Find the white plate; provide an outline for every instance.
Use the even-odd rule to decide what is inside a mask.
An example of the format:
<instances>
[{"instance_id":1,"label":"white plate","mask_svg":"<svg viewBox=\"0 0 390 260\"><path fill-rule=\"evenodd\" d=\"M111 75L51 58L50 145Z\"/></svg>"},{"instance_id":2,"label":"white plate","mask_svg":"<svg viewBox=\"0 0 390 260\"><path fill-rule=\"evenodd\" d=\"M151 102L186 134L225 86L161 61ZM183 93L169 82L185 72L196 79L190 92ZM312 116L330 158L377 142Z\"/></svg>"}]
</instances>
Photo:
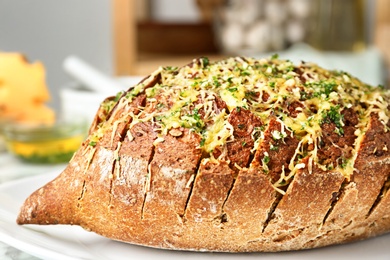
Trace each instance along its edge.
<instances>
[{"instance_id":1,"label":"white plate","mask_svg":"<svg viewBox=\"0 0 390 260\"><path fill-rule=\"evenodd\" d=\"M230 259L234 258L247 259L347 259L390 259L390 234L359 242L344 245L334 246L318 249L302 251L277 253L226 254L220 253L203 253L162 250L139 246L113 241L82 229L76 226L42 226L32 225L20 226L16 224L15 220L19 209L25 199L32 192L56 176L58 172L45 175L41 175L7 183L0 186L0 240L12 246L35 256L46 259L113 259L117 260L126 259L179 259L183 258L190 259Z\"/></svg>"}]
</instances>

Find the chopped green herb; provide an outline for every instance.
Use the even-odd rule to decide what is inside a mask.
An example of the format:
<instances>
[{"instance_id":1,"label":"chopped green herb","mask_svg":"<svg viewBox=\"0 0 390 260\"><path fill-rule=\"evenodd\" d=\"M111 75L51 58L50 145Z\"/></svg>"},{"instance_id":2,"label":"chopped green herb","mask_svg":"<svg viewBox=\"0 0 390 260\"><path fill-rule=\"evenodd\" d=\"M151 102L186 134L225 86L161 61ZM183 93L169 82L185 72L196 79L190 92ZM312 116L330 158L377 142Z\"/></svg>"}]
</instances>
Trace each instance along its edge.
<instances>
[{"instance_id":1,"label":"chopped green herb","mask_svg":"<svg viewBox=\"0 0 390 260\"><path fill-rule=\"evenodd\" d=\"M279 140L285 138L287 135L286 134L281 132L277 130L273 130L271 134L273 139L275 140Z\"/></svg>"},{"instance_id":2,"label":"chopped green herb","mask_svg":"<svg viewBox=\"0 0 390 260\"><path fill-rule=\"evenodd\" d=\"M263 172L266 173L270 172L269 171L269 168L267 164L270 162L270 158L268 154L269 153L264 153L264 156L261 161L262 163Z\"/></svg>"},{"instance_id":3,"label":"chopped green herb","mask_svg":"<svg viewBox=\"0 0 390 260\"><path fill-rule=\"evenodd\" d=\"M213 84L217 87L221 86L221 84L216 76L213 76Z\"/></svg>"},{"instance_id":4,"label":"chopped green herb","mask_svg":"<svg viewBox=\"0 0 390 260\"><path fill-rule=\"evenodd\" d=\"M343 128L342 128L344 124L343 121L343 116L340 112L340 105L336 105L338 106L331 106L329 111L323 113L322 117L323 115L322 123L331 123L333 122L336 126L336 130L334 131L340 135L343 135L344 133Z\"/></svg>"},{"instance_id":5,"label":"chopped green herb","mask_svg":"<svg viewBox=\"0 0 390 260\"><path fill-rule=\"evenodd\" d=\"M123 94L124 92L125 91L121 91L117 93L114 99L115 102L117 102Z\"/></svg>"},{"instance_id":6,"label":"chopped green herb","mask_svg":"<svg viewBox=\"0 0 390 260\"><path fill-rule=\"evenodd\" d=\"M341 164L339 164L342 169L345 169L348 165L348 159L347 159L343 157L341 157Z\"/></svg>"},{"instance_id":7,"label":"chopped green herb","mask_svg":"<svg viewBox=\"0 0 390 260\"><path fill-rule=\"evenodd\" d=\"M264 164L268 164L270 161L270 157L268 156L264 156L262 160L262 161Z\"/></svg>"},{"instance_id":8,"label":"chopped green herb","mask_svg":"<svg viewBox=\"0 0 390 260\"><path fill-rule=\"evenodd\" d=\"M244 70L240 72L240 76L248 76L252 74L248 71L246 70Z\"/></svg>"},{"instance_id":9,"label":"chopped green herb","mask_svg":"<svg viewBox=\"0 0 390 260\"><path fill-rule=\"evenodd\" d=\"M315 82L308 84L307 85L307 86L311 86L313 87L315 91L313 95L315 97L321 98L324 94L325 98L328 98L330 94L331 93L336 90L337 84L333 82L319 81L321 82Z\"/></svg>"},{"instance_id":10,"label":"chopped green herb","mask_svg":"<svg viewBox=\"0 0 390 260\"><path fill-rule=\"evenodd\" d=\"M176 71L178 68L179 67L173 66L166 66L164 69L168 71Z\"/></svg>"},{"instance_id":11,"label":"chopped green herb","mask_svg":"<svg viewBox=\"0 0 390 260\"><path fill-rule=\"evenodd\" d=\"M245 97L249 98L252 97L256 97L257 93L254 91L246 91L245 93Z\"/></svg>"},{"instance_id":12,"label":"chopped green herb","mask_svg":"<svg viewBox=\"0 0 390 260\"><path fill-rule=\"evenodd\" d=\"M193 111L193 116L196 120L200 120L201 118L199 114L199 109L195 108Z\"/></svg>"},{"instance_id":13,"label":"chopped green herb","mask_svg":"<svg viewBox=\"0 0 390 260\"><path fill-rule=\"evenodd\" d=\"M203 57L202 59L201 57L201 62L203 66L203 67L207 67L209 64L209 59L207 57Z\"/></svg>"},{"instance_id":14,"label":"chopped green herb","mask_svg":"<svg viewBox=\"0 0 390 260\"><path fill-rule=\"evenodd\" d=\"M199 147L203 147L205 143L206 139L207 138L202 137L202 138L199 145L201 146Z\"/></svg>"},{"instance_id":15,"label":"chopped green herb","mask_svg":"<svg viewBox=\"0 0 390 260\"><path fill-rule=\"evenodd\" d=\"M279 149L279 147L277 146L275 146L271 144L270 146L270 150L273 151L278 151Z\"/></svg>"},{"instance_id":16,"label":"chopped green herb","mask_svg":"<svg viewBox=\"0 0 390 260\"><path fill-rule=\"evenodd\" d=\"M304 101L309 99L311 98L311 94L306 91L302 91L298 92L300 93L300 101Z\"/></svg>"}]
</instances>

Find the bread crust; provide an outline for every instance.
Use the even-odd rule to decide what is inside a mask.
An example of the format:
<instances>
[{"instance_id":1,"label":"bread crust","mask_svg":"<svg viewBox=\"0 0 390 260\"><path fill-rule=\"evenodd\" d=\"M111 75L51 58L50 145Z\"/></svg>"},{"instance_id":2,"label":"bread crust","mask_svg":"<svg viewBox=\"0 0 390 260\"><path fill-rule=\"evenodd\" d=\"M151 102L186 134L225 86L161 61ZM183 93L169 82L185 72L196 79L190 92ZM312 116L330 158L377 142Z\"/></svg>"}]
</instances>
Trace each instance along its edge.
<instances>
[{"instance_id":1,"label":"bread crust","mask_svg":"<svg viewBox=\"0 0 390 260\"><path fill-rule=\"evenodd\" d=\"M66 224L77 225L109 238L129 243L165 249L228 252L269 252L306 249L350 242L390 232L390 123L385 119L389 116L380 101L388 98L388 94L380 92L383 97L362 105L364 98L356 99L354 105L366 109L361 114L350 105L341 107L338 100L329 101L333 93L345 91L323 80L311 82L320 68L307 72L305 66L287 70L273 79L268 74L251 85L257 91L238 92L242 85L229 86L221 92L207 92L213 83L218 90L222 84L234 84L233 78L207 78L210 82L197 80L212 69L200 58L181 70L160 69L131 90L126 91L116 98L108 98L102 103L92 124L87 138L63 172L56 178L29 196L23 204L17 219L17 224ZM173 84L173 90L163 91L168 81L181 76L179 84L193 79L194 88L178 88ZM251 62L237 57L234 62L243 66L237 79L241 85L248 81L245 62ZM260 61L254 61L253 66L261 70L262 75L282 68L285 64L272 67L273 61L259 67ZM280 90L289 92L292 96L271 96L274 86L283 79ZM302 84L292 83L285 75L294 75ZM344 74L341 78L344 85L353 80ZM310 85L319 92L304 93ZM379 92L366 88L373 93L365 99L375 97ZM326 71L317 77L329 77L330 73ZM351 96L359 82L351 88ZM228 73L235 72L235 68L229 68ZM224 62L218 71L225 69ZM318 101L327 102L325 107Z\"/></svg>"}]
</instances>

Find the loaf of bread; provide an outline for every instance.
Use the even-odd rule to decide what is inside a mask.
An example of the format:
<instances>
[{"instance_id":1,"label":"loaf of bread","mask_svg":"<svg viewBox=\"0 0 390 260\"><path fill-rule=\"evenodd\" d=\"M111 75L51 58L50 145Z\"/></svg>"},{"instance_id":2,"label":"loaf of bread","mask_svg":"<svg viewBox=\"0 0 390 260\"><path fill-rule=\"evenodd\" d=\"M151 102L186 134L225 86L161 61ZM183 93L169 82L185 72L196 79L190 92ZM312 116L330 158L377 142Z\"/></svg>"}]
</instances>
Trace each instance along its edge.
<instances>
[{"instance_id":1,"label":"loaf of bread","mask_svg":"<svg viewBox=\"0 0 390 260\"><path fill-rule=\"evenodd\" d=\"M390 231L390 121L390 92L382 86L373 87L342 71L330 71L310 63L297 64L274 57L266 59L236 57L213 62L203 57L183 67L161 67L134 87L104 101L99 108L86 140L61 174L27 198L17 219L17 224L64 224L77 225L111 239L152 247L179 250L236 252L277 251L308 249L364 239Z\"/></svg>"}]
</instances>

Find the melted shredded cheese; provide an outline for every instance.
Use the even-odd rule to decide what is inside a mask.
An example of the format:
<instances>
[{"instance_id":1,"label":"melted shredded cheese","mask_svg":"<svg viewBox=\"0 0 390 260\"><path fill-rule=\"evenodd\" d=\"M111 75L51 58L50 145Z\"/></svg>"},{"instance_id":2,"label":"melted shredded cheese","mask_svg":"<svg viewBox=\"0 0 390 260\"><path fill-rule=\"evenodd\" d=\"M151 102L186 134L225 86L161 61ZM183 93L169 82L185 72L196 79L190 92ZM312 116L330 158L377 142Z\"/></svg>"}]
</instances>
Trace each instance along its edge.
<instances>
[{"instance_id":1,"label":"melted shredded cheese","mask_svg":"<svg viewBox=\"0 0 390 260\"><path fill-rule=\"evenodd\" d=\"M274 186L279 189L281 183L288 182L295 174L297 170L305 168L311 173L315 167L326 170L330 167L341 172L348 178L352 173L354 161L356 157L356 149L352 153L352 157L342 165L322 165L317 157L322 135L322 124L327 121L334 123L338 134L343 136L345 123L341 114L343 110L351 108L359 115L359 122L356 126L356 134L355 148L359 145L368 123L368 119L372 113L376 113L387 131L387 126L390 116L390 91L367 85L345 72L326 70L314 64L309 63L295 64L289 61L274 59L257 59L236 57L212 63L203 58L194 61L191 65L180 68L161 67L147 79L123 96L118 106L122 107L130 103L134 97L141 93L146 93L146 104L152 104L155 109L141 107L138 115L131 114L132 121L130 127L140 122L152 121L158 136L155 143L163 142L170 129L183 127L200 134L202 138L199 148L209 155L210 160L214 160L213 149L224 146L234 139L232 125L228 122L229 114L235 109L248 109L264 123L262 128L255 127L252 132L254 147L250 150L253 154L258 148L259 144L264 137L264 132L271 118L276 118L281 126L281 130L272 132L273 139L283 141L288 135L300 141L288 165L288 169L284 169L281 178ZM103 123L94 134L98 140L107 128ZM161 81L145 89L157 75L161 76ZM226 109L216 105L220 99L226 104ZM309 156L308 164L302 163L301 158ZM285 170L290 171L286 176ZM265 163L262 167L267 168ZM292 111L295 115L291 116Z\"/></svg>"}]
</instances>

